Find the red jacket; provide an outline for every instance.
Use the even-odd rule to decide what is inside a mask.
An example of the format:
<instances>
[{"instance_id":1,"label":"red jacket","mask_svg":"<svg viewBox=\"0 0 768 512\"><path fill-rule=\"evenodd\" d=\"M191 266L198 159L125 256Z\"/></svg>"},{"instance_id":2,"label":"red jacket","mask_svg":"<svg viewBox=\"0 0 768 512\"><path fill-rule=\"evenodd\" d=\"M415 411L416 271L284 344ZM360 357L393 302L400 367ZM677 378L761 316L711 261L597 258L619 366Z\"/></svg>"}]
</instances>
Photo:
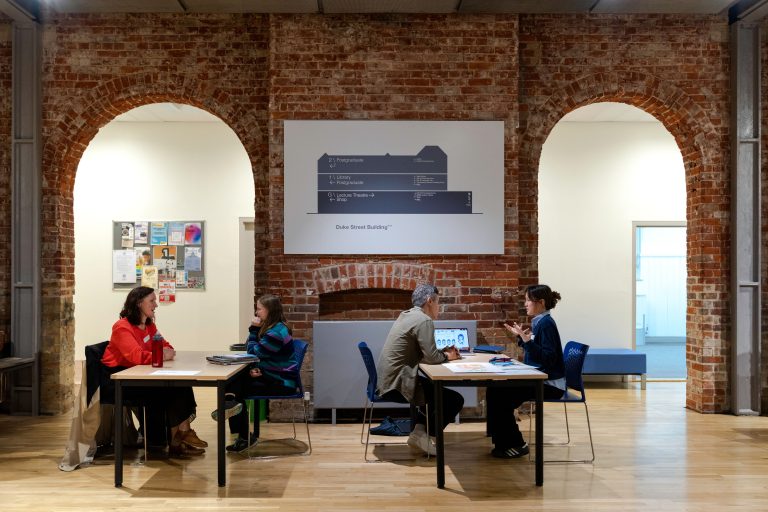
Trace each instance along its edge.
<instances>
[{"instance_id":1,"label":"red jacket","mask_svg":"<svg viewBox=\"0 0 768 512\"><path fill-rule=\"evenodd\" d=\"M157 330L156 324L152 323L143 330L131 324L126 318L122 318L113 325L111 337L101 362L108 367L114 367L119 366L128 367L151 364L151 345L150 341ZM164 347L173 348L165 339L163 343Z\"/></svg>"}]
</instances>

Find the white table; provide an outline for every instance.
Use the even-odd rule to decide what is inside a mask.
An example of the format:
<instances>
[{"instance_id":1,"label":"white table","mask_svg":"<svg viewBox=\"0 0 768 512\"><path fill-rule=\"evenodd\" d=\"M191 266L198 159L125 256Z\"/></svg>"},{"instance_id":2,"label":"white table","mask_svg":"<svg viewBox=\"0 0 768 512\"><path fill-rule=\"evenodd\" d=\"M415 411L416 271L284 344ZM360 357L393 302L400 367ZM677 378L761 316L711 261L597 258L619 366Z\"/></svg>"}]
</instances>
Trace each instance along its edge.
<instances>
[{"instance_id":1,"label":"white table","mask_svg":"<svg viewBox=\"0 0 768 512\"><path fill-rule=\"evenodd\" d=\"M215 354L211 352L191 351L177 351L174 360L164 362L164 368L155 368L150 365L138 365L116 373L111 376L115 383L115 487L121 487L123 476L123 450L122 439L123 407L122 388L131 386L135 387L148 386L197 386L217 388L217 407L218 415L217 430L218 484L221 488L226 485L224 399L226 384L238 373L246 368L249 364L225 365L218 365L207 362L206 356Z\"/></svg>"},{"instance_id":2,"label":"white table","mask_svg":"<svg viewBox=\"0 0 768 512\"><path fill-rule=\"evenodd\" d=\"M434 385L435 418L442 418L442 398L444 386L457 387L467 386L502 387L510 387L527 386L535 388L536 413L535 454L535 481L537 486L543 486L543 383L548 378L547 374L534 369L517 371L502 374L494 373L457 373L440 364L434 365L420 363L419 368ZM444 437L442 428L436 428L436 444L437 488L444 488L445 483L444 450ZM487 362L493 357L501 357L490 354L475 354L455 362L464 363Z\"/></svg>"}]
</instances>

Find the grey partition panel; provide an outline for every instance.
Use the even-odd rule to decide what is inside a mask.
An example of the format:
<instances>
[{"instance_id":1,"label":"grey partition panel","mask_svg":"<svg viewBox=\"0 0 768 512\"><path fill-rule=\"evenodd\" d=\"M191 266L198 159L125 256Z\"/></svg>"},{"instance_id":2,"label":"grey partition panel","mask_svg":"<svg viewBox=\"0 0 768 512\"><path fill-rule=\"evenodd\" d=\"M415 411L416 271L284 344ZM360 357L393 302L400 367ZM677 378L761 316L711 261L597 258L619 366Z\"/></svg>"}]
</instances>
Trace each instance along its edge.
<instances>
[{"instance_id":1,"label":"grey partition panel","mask_svg":"<svg viewBox=\"0 0 768 512\"><path fill-rule=\"evenodd\" d=\"M317 321L313 323L314 399L314 408L360 408L364 407L367 373L357 346L360 341L365 341L372 351L374 359L378 359L393 321ZM468 329L470 346L476 346L476 321L435 321L436 327L464 327ZM477 388L456 388L465 397L465 407L477 407Z\"/></svg>"}]
</instances>

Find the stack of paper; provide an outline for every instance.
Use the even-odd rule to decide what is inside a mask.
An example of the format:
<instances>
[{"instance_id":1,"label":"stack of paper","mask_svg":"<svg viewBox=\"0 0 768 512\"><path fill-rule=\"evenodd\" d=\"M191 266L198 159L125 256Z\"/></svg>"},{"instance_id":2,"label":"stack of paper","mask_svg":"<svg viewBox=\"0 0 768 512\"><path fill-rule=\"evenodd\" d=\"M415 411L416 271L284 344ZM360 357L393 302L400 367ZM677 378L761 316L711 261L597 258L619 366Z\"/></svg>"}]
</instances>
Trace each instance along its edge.
<instances>
[{"instance_id":1,"label":"stack of paper","mask_svg":"<svg viewBox=\"0 0 768 512\"><path fill-rule=\"evenodd\" d=\"M233 364L240 364L258 362L259 358L256 356L251 354L233 353L231 354L227 354L207 356L206 359L210 362L216 364L228 365Z\"/></svg>"}]
</instances>

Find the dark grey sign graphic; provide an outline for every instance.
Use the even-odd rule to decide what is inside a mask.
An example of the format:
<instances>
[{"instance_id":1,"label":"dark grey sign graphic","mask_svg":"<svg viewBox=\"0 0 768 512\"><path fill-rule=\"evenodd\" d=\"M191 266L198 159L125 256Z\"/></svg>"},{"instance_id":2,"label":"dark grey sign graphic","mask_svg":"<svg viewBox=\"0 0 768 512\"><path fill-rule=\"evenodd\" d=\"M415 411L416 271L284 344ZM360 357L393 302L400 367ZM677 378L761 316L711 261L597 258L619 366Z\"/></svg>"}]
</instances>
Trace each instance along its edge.
<instances>
[{"instance_id":1,"label":"dark grey sign graphic","mask_svg":"<svg viewBox=\"0 0 768 512\"><path fill-rule=\"evenodd\" d=\"M472 191L447 191L447 154L438 146L425 146L417 155L324 155L318 159L318 213L411 214L472 214Z\"/></svg>"}]
</instances>

